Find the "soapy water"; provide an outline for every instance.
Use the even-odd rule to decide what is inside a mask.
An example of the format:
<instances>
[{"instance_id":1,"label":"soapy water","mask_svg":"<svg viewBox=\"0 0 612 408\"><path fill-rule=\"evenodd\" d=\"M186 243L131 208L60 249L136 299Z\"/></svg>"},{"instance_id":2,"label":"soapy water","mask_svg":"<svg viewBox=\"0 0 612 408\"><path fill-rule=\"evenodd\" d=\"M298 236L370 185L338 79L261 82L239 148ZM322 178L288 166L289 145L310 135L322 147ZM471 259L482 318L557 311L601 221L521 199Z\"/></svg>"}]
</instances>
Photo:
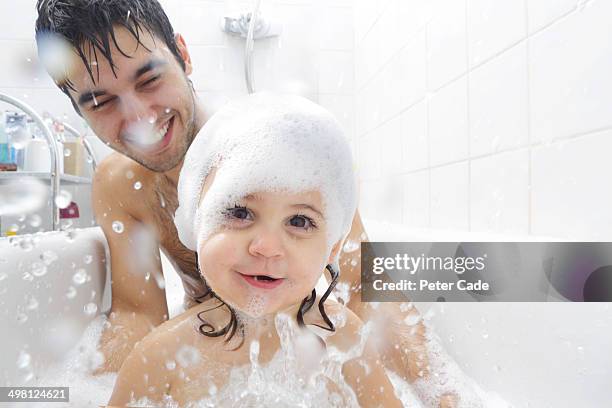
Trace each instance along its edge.
<instances>
[{"instance_id":1,"label":"soapy water","mask_svg":"<svg viewBox=\"0 0 612 408\"><path fill-rule=\"evenodd\" d=\"M89 407L105 405L110 398L117 374L106 374L98 376L92 376L93 371L103 363L104 358L97 348L103 327L106 321L106 317L102 315L93 320L85 330L76 346L66 354L64 358L59 362L46 367L34 367L35 363L25 352L21 353L17 363L22 374L22 380L27 380L22 385L30 387L36 386L45 387L69 387L69 403L53 403L53 407ZM24 401L10 405L16 408L28 407L37 408L41 406L41 402L28 403Z\"/></svg>"},{"instance_id":2,"label":"soapy water","mask_svg":"<svg viewBox=\"0 0 612 408\"><path fill-rule=\"evenodd\" d=\"M259 362L260 346L257 340L243 346L249 347L250 364L235 368L230 372L227 384L219 389L209 378L193 379L208 390L209 395L201 400L188 403L187 407L216 407L220 406L247 407L338 407L358 406L356 396L341 374L342 366L345 362L362 354L366 343L371 336L376 334L372 323L363 326L359 343L349 350L342 352L331 346L324 349L316 336L324 337L330 334L315 327L300 328L292 317L280 313L273 320L282 345L270 362L263 365ZM92 321L75 347L66 354L62 361L45 368L35 367L35 363L25 348L16 361L26 386L70 386L70 403L53 403L58 407L79 407L104 405L109 401L117 374L92 375L93 371L103 363L103 357L97 348L103 328L109 323L103 314ZM446 355L433 335L427 339L428 353L431 367L438 375L408 383L391 371L387 373L397 396L405 407L425 408L438 406L437 397L446 392L457 392L463 397L458 406L462 408L506 408L512 406L496 395L484 392L480 387L462 373L461 369ZM200 351L190 346L180 347L174 359L166 362L166 368L171 369L199 364L201 360ZM140 406L179 407L175 400L167 396L164 401L154 402L143 399L132 401L130 406ZM40 403L18 403L15 407L39 407ZM326 385L332 381L335 386L331 392ZM334 322L339 327L343 326L342 318Z\"/></svg>"}]
</instances>

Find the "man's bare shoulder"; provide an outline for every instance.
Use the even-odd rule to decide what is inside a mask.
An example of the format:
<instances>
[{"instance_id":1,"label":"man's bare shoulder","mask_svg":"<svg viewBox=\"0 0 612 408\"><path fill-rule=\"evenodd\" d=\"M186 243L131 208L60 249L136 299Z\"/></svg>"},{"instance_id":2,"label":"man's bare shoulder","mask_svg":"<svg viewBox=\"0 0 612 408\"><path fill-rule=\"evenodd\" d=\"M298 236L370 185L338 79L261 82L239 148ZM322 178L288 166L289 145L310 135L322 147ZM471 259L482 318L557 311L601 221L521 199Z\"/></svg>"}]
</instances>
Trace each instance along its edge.
<instances>
[{"instance_id":1,"label":"man's bare shoulder","mask_svg":"<svg viewBox=\"0 0 612 408\"><path fill-rule=\"evenodd\" d=\"M92 192L94 200L93 202L95 210L104 210L99 205L103 203L107 205L117 204L129 213L137 213L141 211L146 200L142 200L155 189L147 187L153 187L156 181L156 173L148 169L127 157L115 152L105 158L97 167L93 180Z\"/></svg>"}]
</instances>

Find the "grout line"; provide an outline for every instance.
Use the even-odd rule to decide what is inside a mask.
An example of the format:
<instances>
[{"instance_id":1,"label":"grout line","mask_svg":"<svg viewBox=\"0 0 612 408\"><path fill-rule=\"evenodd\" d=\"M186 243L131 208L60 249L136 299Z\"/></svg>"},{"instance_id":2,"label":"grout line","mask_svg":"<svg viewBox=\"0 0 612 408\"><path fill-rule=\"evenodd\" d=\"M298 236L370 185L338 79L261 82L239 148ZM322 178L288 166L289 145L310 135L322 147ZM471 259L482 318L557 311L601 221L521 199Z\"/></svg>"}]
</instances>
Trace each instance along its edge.
<instances>
[{"instance_id":1,"label":"grout line","mask_svg":"<svg viewBox=\"0 0 612 408\"><path fill-rule=\"evenodd\" d=\"M471 129L470 122L471 124L470 95L470 78L471 69L469 68L470 56L468 44L469 44L468 17L468 11L467 0L464 1L465 10L465 49L467 73L466 74L466 117L468 153L468 189L467 193L468 227L468 231L472 231L472 196L471 192L472 180L472 171L471 148Z\"/></svg>"},{"instance_id":2,"label":"grout line","mask_svg":"<svg viewBox=\"0 0 612 408\"><path fill-rule=\"evenodd\" d=\"M431 141L429 121L430 121L429 96L429 91L428 87L429 81L429 62L428 58L429 46L429 40L428 31L429 23L424 25L425 47L425 96L425 120L427 144L427 161L426 165L428 184L428 191L427 204L428 212L427 227L431 229L432 221L432 203L431 168Z\"/></svg>"},{"instance_id":3,"label":"grout line","mask_svg":"<svg viewBox=\"0 0 612 408\"><path fill-rule=\"evenodd\" d=\"M530 45L529 22L528 0L524 0L525 10L525 30L527 33L526 50L526 54L527 97L526 105L527 113L527 137L529 149L528 150L528 211L527 215L528 226L527 235L533 235L533 213L532 215L533 199L532 188L533 184L532 163L532 156L533 148L532 150L531 113L531 94L530 55Z\"/></svg>"},{"instance_id":4,"label":"grout line","mask_svg":"<svg viewBox=\"0 0 612 408\"><path fill-rule=\"evenodd\" d=\"M386 60L377 69L360 87L355 86L357 91L362 91L373 82L376 77L384 70L391 61L401 53L404 49L413 44L421 33L421 31L425 30L426 25L425 27L415 33L409 38L407 39L405 43L401 46Z\"/></svg>"}]
</instances>

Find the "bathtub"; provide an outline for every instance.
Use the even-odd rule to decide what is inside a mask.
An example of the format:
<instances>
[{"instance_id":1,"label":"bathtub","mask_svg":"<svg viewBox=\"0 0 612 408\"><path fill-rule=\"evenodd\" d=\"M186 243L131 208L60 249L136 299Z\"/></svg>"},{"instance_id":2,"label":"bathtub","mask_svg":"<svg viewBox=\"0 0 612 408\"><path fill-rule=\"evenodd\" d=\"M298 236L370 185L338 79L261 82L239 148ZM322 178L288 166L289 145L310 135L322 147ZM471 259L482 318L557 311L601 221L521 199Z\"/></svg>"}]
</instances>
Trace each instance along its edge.
<instances>
[{"instance_id":1,"label":"bathtub","mask_svg":"<svg viewBox=\"0 0 612 408\"><path fill-rule=\"evenodd\" d=\"M448 352L468 375L487 391L494 392L516 407L599 407L612 400L612 353L607 351L612 343L612 310L607 303L416 303L419 309ZM5 335L0 338L0 376L3 385L22 385L31 372L57 361L77 342L84 327L99 314L109 310L111 297L108 252L102 231L98 227L70 232L51 232L12 239L0 238L0 319ZM532 237L505 236L449 231L417 230L365 220L366 230L371 241L516 241L539 240ZM172 317L182 311L182 285L166 257L162 256L169 310ZM32 363L24 368L24 354ZM44 265L47 271L41 274L40 268Z\"/></svg>"},{"instance_id":2,"label":"bathtub","mask_svg":"<svg viewBox=\"0 0 612 408\"><path fill-rule=\"evenodd\" d=\"M422 303L414 303L448 352L468 375L485 390L495 392L516 407L607 407L612 401L612 308L609 303L537 303L533 302L467 303ZM556 238L406 228L379 222L363 220L370 241L461 242L503 242L560 241Z\"/></svg>"}]
</instances>

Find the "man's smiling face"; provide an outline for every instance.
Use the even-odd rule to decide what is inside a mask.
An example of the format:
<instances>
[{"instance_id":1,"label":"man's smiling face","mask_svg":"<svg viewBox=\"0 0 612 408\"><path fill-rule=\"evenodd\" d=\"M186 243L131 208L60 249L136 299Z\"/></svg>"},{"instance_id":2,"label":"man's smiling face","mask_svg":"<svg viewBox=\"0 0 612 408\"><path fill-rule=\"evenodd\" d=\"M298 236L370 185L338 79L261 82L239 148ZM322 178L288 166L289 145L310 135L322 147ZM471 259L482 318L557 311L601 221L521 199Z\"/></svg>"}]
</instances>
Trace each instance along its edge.
<instances>
[{"instance_id":1,"label":"man's smiling face","mask_svg":"<svg viewBox=\"0 0 612 408\"><path fill-rule=\"evenodd\" d=\"M162 172L172 169L181 162L198 129L195 96L187 77L192 71L191 62L183 38L177 35L177 44L185 66L184 70L164 42L145 31L140 33L140 44L129 31L122 27L114 27L116 44L110 39L112 60L114 64L114 73L108 60L97 51L97 58L88 56L93 80L86 66L80 61L72 64L68 79L74 90L69 90L70 95L84 118L97 136L112 148L153 171Z\"/></svg>"}]
</instances>

